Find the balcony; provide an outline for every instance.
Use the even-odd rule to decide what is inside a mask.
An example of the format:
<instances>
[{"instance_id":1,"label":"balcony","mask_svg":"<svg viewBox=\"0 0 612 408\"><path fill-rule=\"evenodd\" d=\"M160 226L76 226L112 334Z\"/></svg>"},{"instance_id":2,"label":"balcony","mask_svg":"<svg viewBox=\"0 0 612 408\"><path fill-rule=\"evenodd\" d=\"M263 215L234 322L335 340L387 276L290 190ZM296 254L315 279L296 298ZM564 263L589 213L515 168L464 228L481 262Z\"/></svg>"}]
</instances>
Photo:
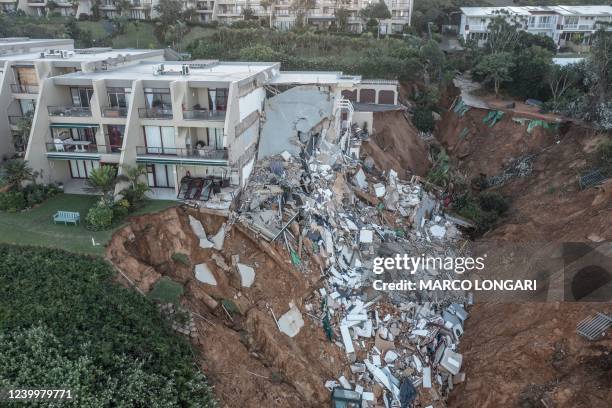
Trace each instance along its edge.
<instances>
[{"instance_id":1,"label":"balcony","mask_svg":"<svg viewBox=\"0 0 612 408\"><path fill-rule=\"evenodd\" d=\"M166 108L138 108L139 118L154 119L172 119L173 117L172 109Z\"/></svg>"},{"instance_id":2,"label":"balcony","mask_svg":"<svg viewBox=\"0 0 612 408\"><path fill-rule=\"evenodd\" d=\"M191 109L183 111L183 120L209 120L224 121L226 113L225 111L213 111L205 109Z\"/></svg>"},{"instance_id":3,"label":"balcony","mask_svg":"<svg viewBox=\"0 0 612 408\"><path fill-rule=\"evenodd\" d=\"M68 139L63 141L59 140L52 143L45 143L47 153L78 154L100 154L119 153L122 146L104 145L99 145L89 141Z\"/></svg>"},{"instance_id":4,"label":"balcony","mask_svg":"<svg viewBox=\"0 0 612 408\"><path fill-rule=\"evenodd\" d=\"M22 116L14 116L8 115L9 123L12 126L17 126L19 123L24 117Z\"/></svg>"},{"instance_id":5,"label":"balcony","mask_svg":"<svg viewBox=\"0 0 612 408\"><path fill-rule=\"evenodd\" d=\"M11 84L11 90L13 93L22 94L38 94L39 90L39 85L23 84Z\"/></svg>"},{"instance_id":6,"label":"balcony","mask_svg":"<svg viewBox=\"0 0 612 408\"><path fill-rule=\"evenodd\" d=\"M102 115L103 117L112 118L123 118L127 117L128 109L127 107L108 107L106 108L102 108Z\"/></svg>"},{"instance_id":7,"label":"balcony","mask_svg":"<svg viewBox=\"0 0 612 408\"><path fill-rule=\"evenodd\" d=\"M142 156L173 156L183 158L211 160L227 160L228 156L227 150L221 149L205 148L201 149L193 148L171 148L161 147L137 146L137 155Z\"/></svg>"},{"instance_id":8,"label":"balcony","mask_svg":"<svg viewBox=\"0 0 612 408\"><path fill-rule=\"evenodd\" d=\"M87 107L67 106L48 106L48 112L49 116L75 117L88 117L92 116L91 109Z\"/></svg>"},{"instance_id":9,"label":"balcony","mask_svg":"<svg viewBox=\"0 0 612 408\"><path fill-rule=\"evenodd\" d=\"M528 29L541 30L545 30L552 29L554 26L554 24L550 23L547 23L543 24L532 24L528 25Z\"/></svg>"}]
</instances>

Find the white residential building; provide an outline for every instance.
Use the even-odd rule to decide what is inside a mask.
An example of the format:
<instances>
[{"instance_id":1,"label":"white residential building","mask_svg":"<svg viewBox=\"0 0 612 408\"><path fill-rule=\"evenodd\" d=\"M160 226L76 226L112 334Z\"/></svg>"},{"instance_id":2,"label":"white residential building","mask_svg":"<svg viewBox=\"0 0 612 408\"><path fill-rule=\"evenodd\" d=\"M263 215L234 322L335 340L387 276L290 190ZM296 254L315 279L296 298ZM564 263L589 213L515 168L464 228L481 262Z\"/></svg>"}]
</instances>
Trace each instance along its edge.
<instances>
[{"instance_id":1,"label":"white residential building","mask_svg":"<svg viewBox=\"0 0 612 408\"><path fill-rule=\"evenodd\" d=\"M501 15L508 19L516 19L521 25L524 30L534 34L550 36L559 47L572 44L589 46L590 42L590 36L600 27L599 22L612 22L612 6L527 6L523 7L461 7L462 12L460 30L460 36L466 40L475 39L481 42L486 41L488 34L488 24L496 17Z\"/></svg>"},{"instance_id":2,"label":"white residential building","mask_svg":"<svg viewBox=\"0 0 612 408\"><path fill-rule=\"evenodd\" d=\"M0 115L4 116L0 121L0 156L10 156L26 147L19 144L15 145L14 133L18 131L18 125L25 116L32 116L39 105L41 84L48 78L81 71L85 72L104 71L112 68L136 63L143 60L163 60L164 50L138 50L134 49L116 50L106 48L74 49L73 39L51 40L5 39L0 41ZM87 108L88 100L82 99L80 108ZM79 97L75 93L73 101Z\"/></svg>"},{"instance_id":3,"label":"white residential building","mask_svg":"<svg viewBox=\"0 0 612 408\"><path fill-rule=\"evenodd\" d=\"M155 7L160 0L131 0L129 10L121 10L119 1L113 0L57 0L49 2L45 0L0 0L1 10L8 12L20 9L30 15L41 16L54 12L66 16L92 15L96 7L100 17L109 19L124 15L132 19L147 20L158 16ZM185 9L194 9L199 21L205 23L216 21L222 24L230 24L234 22L244 20L246 10L251 10L255 17L270 20L271 25L280 29L289 29L296 24L298 13L293 6L293 0L272 0L269 6L264 7L259 0L183 0ZM348 21L348 30L354 32L360 32L364 30L366 22L360 17L360 11L370 3L379 0L316 0L313 8L305 11L304 19L309 24L322 28L326 28L336 21L335 12L341 8L346 9L350 14ZM413 0L384 0L391 14L391 18L381 21L381 33L402 33L405 26L410 26L413 4Z\"/></svg>"},{"instance_id":4,"label":"white residential building","mask_svg":"<svg viewBox=\"0 0 612 408\"><path fill-rule=\"evenodd\" d=\"M226 207L247 181L256 158L298 148L302 137L323 137L351 148L351 154L359 154L351 140L351 122L371 129L373 111L398 108L398 81L366 81L357 76L346 76L339 72L281 72L279 62L220 62L212 60L186 62L150 61L105 70L83 71L50 77L42 81L25 158L35 170L41 172L43 181L62 183L66 192L84 193L85 183L92 169L102 165L117 166L120 172L127 166L145 165L152 198L169 199L197 198L206 201L215 193L224 198Z\"/></svg>"}]
</instances>

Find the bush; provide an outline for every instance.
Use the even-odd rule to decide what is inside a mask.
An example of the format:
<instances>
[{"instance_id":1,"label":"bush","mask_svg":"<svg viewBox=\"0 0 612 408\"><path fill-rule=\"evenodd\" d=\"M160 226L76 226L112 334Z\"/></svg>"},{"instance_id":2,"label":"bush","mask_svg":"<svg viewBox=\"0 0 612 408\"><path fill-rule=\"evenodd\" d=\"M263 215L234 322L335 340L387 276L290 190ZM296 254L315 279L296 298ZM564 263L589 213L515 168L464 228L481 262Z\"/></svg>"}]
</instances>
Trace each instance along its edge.
<instances>
[{"instance_id":1,"label":"bush","mask_svg":"<svg viewBox=\"0 0 612 408\"><path fill-rule=\"evenodd\" d=\"M601 173L607 176L612 176L612 141L606 140L600 144L597 148L596 153L596 164L600 169Z\"/></svg>"},{"instance_id":2,"label":"bush","mask_svg":"<svg viewBox=\"0 0 612 408\"><path fill-rule=\"evenodd\" d=\"M419 130L425 132L430 132L434 130L435 124L432 111L431 109L424 107L419 106L414 110L412 121L415 127Z\"/></svg>"},{"instance_id":3,"label":"bush","mask_svg":"<svg viewBox=\"0 0 612 408\"><path fill-rule=\"evenodd\" d=\"M190 266L191 264L189 257L186 254L178 252L174 253L171 257L174 262L187 266Z\"/></svg>"},{"instance_id":4,"label":"bush","mask_svg":"<svg viewBox=\"0 0 612 408\"><path fill-rule=\"evenodd\" d=\"M104 407L119 405L139 407L217 407L212 392L198 368L188 341L174 334L154 303L148 298L114 283L115 272L109 263L100 258L77 255L58 250L0 245L0 309L2 316L2 329L0 333L0 376L3 387L31 384L56 384L69 385L73 390L75 406Z\"/></svg>"},{"instance_id":5,"label":"bush","mask_svg":"<svg viewBox=\"0 0 612 408\"><path fill-rule=\"evenodd\" d=\"M90 209L86 217L86 220L90 229L95 230L101 230L108 229L112 224L114 214L113 209L105 205L99 203Z\"/></svg>"},{"instance_id":6,"label":"bush","mask_svg":"<svg viewBox=\"0 0 612 408\"><path fill-rule=\"evenodd\" d=\"M478 198L481 209L487 212L491 211L501 215L507 211L509 207L508 201L500 194L496 192L481 192Z\"/></svg>"},{"instance_id":7,"label":"bush","mask_svg":"<svg viewBox=\"0 0 612 408\"><path fill-rule=\"evenodd\" d=\"M23 210L26 206L26 201L24 193L16 191L8 191L0 193L0 210L4 211L13 212Z\"/></svg>"}]
</instances>

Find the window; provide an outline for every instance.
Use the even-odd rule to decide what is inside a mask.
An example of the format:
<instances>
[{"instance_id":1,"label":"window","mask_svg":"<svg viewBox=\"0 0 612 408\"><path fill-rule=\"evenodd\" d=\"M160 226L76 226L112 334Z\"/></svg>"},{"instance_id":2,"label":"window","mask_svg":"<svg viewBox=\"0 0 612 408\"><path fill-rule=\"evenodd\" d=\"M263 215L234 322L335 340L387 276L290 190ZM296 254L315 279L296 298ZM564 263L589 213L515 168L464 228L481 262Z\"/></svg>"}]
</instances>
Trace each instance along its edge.
<instances>
[{"instance_id":1,"label":"window","mask_svg":"<svg viewBox=\"0 0 612 408\"><path fill-rule=\"evenodd\" d=\"M146 106L149 109L157 108L158 109L164 109L171 110L172 108L170 89L166 88L145 88L144 91Z\"/></svg>"},{"instance_id":2,"label":"window","mask_svg":"<svg viewBox=\"0 0 612 408\"><path fill-rule=\"evenodd\" d=\"M25 115L35 110L35 101L31 99L20 99L19 102L22 114L23 115Z\"/></svg>"},{"instance_id":3,"label":"window","mask_svg":"<svg viewBox=\"0 0 612 408\"><path fill-rule=\"evenodd\" d=\"M155 164L147 164L147 175L148 185L151 187L174 188L175 184L174 179L174 174L173 170L172 165Z\"/></svg>"},{"instance_id":4,"label":"window","mask_svg":"<svg viewBox=\"0 0 612 408\"><path fill-rule=\"evenodd\" d=\"M95 161L87 160L69 160L69 167L72 179L84 179L88 178L92 170L99 167L99 162Z\"/></svg>"},{"instance_id":5,"label":"window","mask_svg":"<svg viewBox=\"0 0 612 408\"><path fill-rule=\"evenodd\" d=\"M108 142L110 145L112 152L120 152L122 145L123 141L123 137L125 130L125 126L121 125L107 125L108 137Z\"/></svg>"},{"instance_id":6,"label":"window","mask_svg":"<svg viewBox=\"0 0 612 408\"><path fill-rule=\"evenodd\" d=\"M217 89L209 89L209 106L213 106L213 110L224 111L227 109L227 99L228 89L224 88Z\"/></svg>"},{"instance_id":7,"label":"window","mask_svg":"<svg viewBox=\"0 0 612 408\"><path fill-rule=\"evenodd\" d=\"M127 108L128 106L131 89L129 88L108 88L108 92L109 106L113 108Z\"/></svg>"},{"instance_id":8,"label":"window","mask_svg":"<svg viewBox=\"0 0 612 408\"><path fill-rule=\"evenodd\" d=\"M14 73L16 82L21 85L37 85L38 83L34 67L14 67Z\"/></svg>"},{"instance_id":9,"label":"window","mask_svg":"<svg viewBox=\"0 0 612 408\"><path fill-rule=\"evenodd\" d=\"M53 127L51 134L54 141L57 139L64 140L68 139L85 141L89 141L95 144L95 128L88 127L86 128L63 128Z\"/></svg>"},{"instance_id":10,"label":"window","mask_svg":"<svg viewBox=\"0 0 612 408\"><path fill-rule=\"evenodd\" d=\"M90 101L93 95L93 88L88 88L82 87L84 88L70 88L73 106L85 108L90 108Z\"/></svg>"},{"instance_id":11,"label":"window","mask_svg":"<svg viewBox=\"0 0 612 408\"><path fill-rule=\"evenodd\" d=\"M156 154L164 153L163 154L177 155L177 151L175 141L175 136L174 127L170 127L166 126L162 127L156 126L144 126L146 149L147 153Z\"/></svg>"}]
</instances>

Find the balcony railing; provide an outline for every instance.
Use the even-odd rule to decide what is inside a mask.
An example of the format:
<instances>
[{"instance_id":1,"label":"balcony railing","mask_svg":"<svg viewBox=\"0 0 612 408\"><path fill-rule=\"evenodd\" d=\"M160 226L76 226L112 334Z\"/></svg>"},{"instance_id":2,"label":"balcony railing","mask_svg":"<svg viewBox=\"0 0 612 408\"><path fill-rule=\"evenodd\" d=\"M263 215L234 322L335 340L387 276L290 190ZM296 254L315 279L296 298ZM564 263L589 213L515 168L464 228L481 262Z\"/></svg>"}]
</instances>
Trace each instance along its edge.
<instances>
[{"instance_id":1,"label":"balcony railing","mask_svg":"<svg viewBox=\"0 0 612 408\"><path fill-rule=\"evenodd\" d=\"M164 108L139 108L138 110L140 118L159 119L172 119L173 117L172 109Z\"/></svg>"},{"instance_id":2,"label":"balcony railing","mask_svg":"<svg viewBox=\"0 0 612 408\"><path fill-rule=\"evenodd\" d=\"M90 108L73 106L48 106L48 114L51 116L58 116L79 117L88 117L92 115Z\"/></svg>"},{"instance_id":3,"label":"balcony railing","mask_svg":"<svg viewBox=\"0 0 612 408\"><path fill-rule=\"evenodd\" d=\"M227 150L216 149L178 148L157 147L143 146L137 146L137 155L158 156L172 156L192 158L225 160L228 157Z\"/></svg>"},{"instance_id":4,"label":"balcony railing","mask_svg":"<svg viewBox=\"0 0 612 408\"><path fill-rule=\"evenodd\" d=\"M25 84L11 84L11 89L13 93L30 94L38 94L39 90L39 86L37 85Z\"/></svg>"},{"instance_id":5,"label":"balcony railing","mask_svg":"<svg viewBox=\"0 0 612 408\"><path fill-rule=\"evenodd\" d=\"M183 111L183 120L224 120L226 112L224 111L215 111L204 109L191 109Z\"/></svg>"},{"instance_id":6,"label":"balcony railing","mask_svg":"<svg viewBox=\"0 0 612 408\"><path fill-rule=\"evenodd\" d=\"M48 152L67 153L80 154L87 153L102 154L119 153L122 146L106 145L101 145L85 141L69 140L59 141L51 143L45 143L47 153Z\"/></svg>"},{"instance_id":7,"label":"balcony railing","mask_svg":"<svg viewBox=\"0 0 612 408\"><path fill-rule=\"evenodd\" d=\"M127 107L107 107L102 109L102 115L105 117L110 117L108 118L116 117L123 118L127 117L128 109Z\"/></svg>"},{"instance_id":8,"label":"balcony railing","mask_svg":"<svg viewBox=\"0 0 612 408\"><path fill-rule=\"evenodd\" d=\"M23 116L13 116L9 115L8 117L10 126L11 125L18 125L18 124L23 118Z\"/></svg>"},{"instance_id":9,"label":"balcony railing","mask_svg":"<svg viewBox=\"0 0 612 408\"><path fill-rule=\"evenodd\" d=\"M545 23L543 24L529 24L528 27L530 29L552 29L554 25L551 23Z\"/></svg>"}]
</instances>

